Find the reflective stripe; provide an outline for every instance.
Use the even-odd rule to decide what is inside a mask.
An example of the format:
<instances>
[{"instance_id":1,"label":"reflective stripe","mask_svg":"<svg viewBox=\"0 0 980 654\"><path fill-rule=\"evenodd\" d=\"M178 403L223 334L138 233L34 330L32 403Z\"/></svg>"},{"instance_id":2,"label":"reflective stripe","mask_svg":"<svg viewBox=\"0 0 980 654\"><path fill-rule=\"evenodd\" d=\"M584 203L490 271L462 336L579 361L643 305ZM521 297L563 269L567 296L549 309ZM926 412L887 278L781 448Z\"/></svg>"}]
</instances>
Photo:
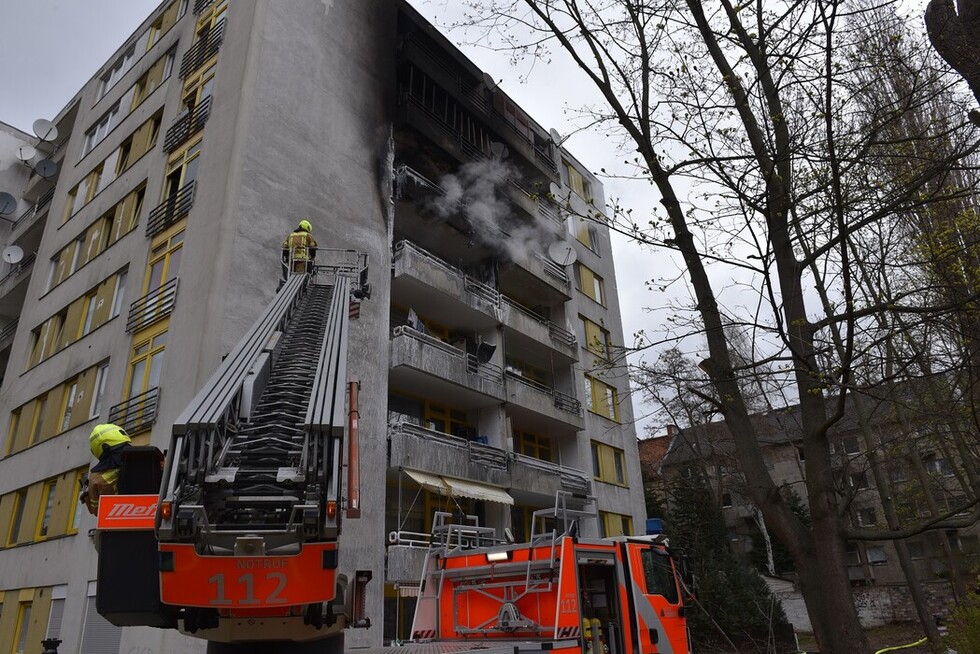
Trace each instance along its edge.
<instances>
[{"instance_id":1,"label":"reflective stripe","mask_svg":"<svg viewBox=\"0 0 980 654\"><path fill-rule=\"evenodd\" d=\"M659 632L660 636L656 645L658 652L662 654L674 654L673 646L657 612L647 599L643 591L635 581L631 581L634 598L634 602L639 619L650 629L655 628Z\"/></svg>"}]
</instances>

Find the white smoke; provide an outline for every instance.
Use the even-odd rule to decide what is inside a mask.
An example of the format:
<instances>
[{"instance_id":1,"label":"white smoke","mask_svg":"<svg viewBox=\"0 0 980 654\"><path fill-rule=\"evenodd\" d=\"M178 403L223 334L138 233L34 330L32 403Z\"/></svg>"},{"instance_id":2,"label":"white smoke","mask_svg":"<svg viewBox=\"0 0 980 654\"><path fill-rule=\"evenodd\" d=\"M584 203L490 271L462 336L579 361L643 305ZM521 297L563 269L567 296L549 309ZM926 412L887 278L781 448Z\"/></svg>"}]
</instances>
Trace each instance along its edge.
<instances>
[{"instance_id":1,"label":"white smoke","mask_svg":"<svg viewBox=\"0 0 980 654\"><path fill-rule=\"evenodd\" d=\"M480 244L490 248L498 255L513 261L526 261L535 253L544 253L549 245L559 238L557 226L535 213L532 217L523 212L516 212L507 197L508 179L521 179L521 173L512 165L500 159L490 159L470 162L461 166L457 173L444 176L439 183L446 195L432 201L431 206L435 213L444 219L457 214L464 218L471 232L470 237Z\"/></svg>"}]
</instances>

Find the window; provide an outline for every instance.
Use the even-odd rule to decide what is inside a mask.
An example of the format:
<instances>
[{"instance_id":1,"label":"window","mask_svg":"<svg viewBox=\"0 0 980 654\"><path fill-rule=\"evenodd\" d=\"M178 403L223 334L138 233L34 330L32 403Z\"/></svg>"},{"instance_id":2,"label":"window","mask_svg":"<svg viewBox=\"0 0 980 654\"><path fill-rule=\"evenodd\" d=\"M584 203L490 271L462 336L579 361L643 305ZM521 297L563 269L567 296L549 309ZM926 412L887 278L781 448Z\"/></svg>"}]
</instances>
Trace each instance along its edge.
<instances>
[{"instance_id":1,"label":"window","mask_svg":"<svg viewBox=\"0 0 980 654\"><path fill-rule=\"evenodd\" d=\"M852 566L856 566L861 565L862 560L861 559L859 547L854 543L847 543L845 555L847 565Z\"/></svg>"},{"instance_id":2,"label":"window","mask_svg":"<svg viewBox=\"0 0 980 654\"><path fill-rule=\"evenodd\" d=\"M626 485L625 461L625 453L622 449L616 448L606 444L593 441L591 445L593 460L593 472L596 479L609 483L620 485Z\"/></svg>"},{"instance_id":3,"label":"window","mask_svg":"<svg viewBox=\"0 0 980 654\"><path fill-rule=\"evenodd\" d=\"M151 25L149 29L146 50L150 49L154 44L158 42L163 35L166 34L186 11L187 5L187 0L174 0Z\"/></svg>"},{"instance_id":4,"label":"window","mask_svg":"<svg viewBox=\"0 0 980 654\"><path fill-rule=\"evenodd\" d=\"M859 440L857 436L847 436L849 437L844 437L840 440L839 451L848 455L855 455L861 452Z\"/></svg>"},{"instance_id":5,"label":"window","mask_svg":"<svg viewBox=\"0 0 980 654\"><path fill-rule=\"evenodd\" d=\"M947 459L933 454L924 457L923 462L926 468L927 472L933 475L947 477L955 475L953 467Z\"/></svg>"},{"instance_id":6,"label":"window","mask_svg":"<svg viewBox=\"0 0 980 654\"><path fill-rule=\"evenodd\" d=\"M876 508L871 507L858 509L856 512L856 522L858 526L873 526L877 524Z\"/></svg>"},{"instance_id":7,"label":"window","mask_svg":"<svg viewBox=\"0 0 980 654\"><path fill-rule=\"evenodd\" d=\"M541 436L527 432L516 430L514 431L515 441L515 451L521 454L546 461L553 461L552 452L552 443L550 438L545 436Z\"/></svg>"},{"instance_id":8,"label":"window","mask_svg":"<svg viewBox=\"0 0 980 654\"><path fill-rule=\"evenodd\" d=\"M144 295L150 293L177 277L183 252L184 232L181 231L156 245L151 251L144 291ZM146 311L153 312L159 307L151 303L147 306Z\"/></svg>"},{"instance_id":9,"label":"window","mask_svg":"<svg viewBox=\"0 0 980 654\"><path fill-rule=\"evenodd\" d=\"M726 492L722 494L722 508L728 508L732 506L732 498L730 493Z\"/></svg>"},{"instance_id":10,"label":"window","mask_svg":"<svg viewBox=\"0 0 980 654\"><path fill-rule=\"evenodd\" d=\"M103 163L100 163L81 180L74 188L69 191L65 214L62 221L63 225L67 221L93 198L98 192L102 178L104 168Z\"/></svg>"},{"instance_id":11,"label":"window","mask_svg":"<svg viewBox=\"0 0 980 654\"><path fill-rule=\"evenodd\" d=\"M908 467L904 462L895 462L888 466L889 479L893 483L901 483L909 480Z\"/></svg>"},{"instance_id":12,"label":"window","mask_svg":"<svg viewBox=\"0 0 980 654\"><path fill-rule=\"evenodd\" d=\"M114 106L107 111L86 133L85 140L82 152L82 158L93 150L112 130L117 125L121 118L118 101Z\"/></svg>"},{"instance_id":13,"label":"window","mask_svg":"<svg viewBox=\"0 0 980 654\"><path fill-rule=\"evenodd\" d=\"M122 142L113 156L115 160L113 167L116 176L120 175L141 158L155 146L162 120L162 111L156 114L142 124L129 136Z\"/></svg>"},{"instance_id":14,"label":"window","mask_svg":"<svg viewBox=\"0 0 980 654\"><path fill-rule=\"evenodd\" d=\"M60 424L59 432L67 430L72 421L72 415L75 405L78 388L78 381L70 383L65 392L64 397L64 406L62 410L62 416Z\"/></svg>"},{"instance_id":15,"label":"window","mask_svg":"<svg viewBox=\"0 0 980 654\"><path fill-rule=\"evenodd\" d=\"M196 180L196 176L200 159L201 140L199 140L173 157L169 162L163 190L163 200L175 202L177 194L186 186Z\"/></svg>"},{"instance_id":16,"label":"window","mask_svg":"<svg viewBox=\"0 0 980 654\"><path fill-rule=\"evenodd\" d=\"M598 324L582 316L580 316L584 326L585 340L585 346L587 350L598 357L606 360L610 360L610 351L611 343L610 332Z\"/></svg>"},{"instance_id":17,"label":"window","mask_svg":"<svg viewBox=\"0 0 980 654\"><path fill-rule=\"evenodd\" d=\"M597 414L618 422L620 418L619 411L618 392L616 388L587 375L585 379L585 385L587 404L590 411Z\"/></svg>"},{"instance_id":18,"label":"window","mask_svg":"<svg viewBox=\"0 0 980 654\"><path fill-rule=\"evenodd\" d=\"M956 530L947 531L947 537L952 550L967 556L975 556L980 554L980 538L976 535L959 535Z\"/></svg>"},{"instance_id":19,"label":"window","mask_svg":"<svg viewBox=\"0 0 980 654\"><path fill-rule=\"evenodd\" d=\"M5 455L9 455L14 447L16 435L20 424L20 420L21 410L18 408L11 412L11 417L8 429L8 434L5 449Z\"/></svg>"},{"instance_id":20,"label":"window","mask_svg":"<svg viewBox=\"0 0 980 654\"><path fill-rule=\"evenodd\" d=\"M28 445L36 443L40 441L45 432L45 421L48 396L45 394L38 397L35 403L35 411L34 415L33 426L30 437L28 441Z\"/></svg>"},{"instance_id":21,"label":"window","mask_svg":"<svg viewBox=\"0 0 980 654\"><path fill-rule=\"evenodd\" d=\"M465 411L458 410L450 407L426 401L424 409L424 426L428 429L461 437L468 437L471 430L468 423Z\"/></svg>"},{"instance_id":22,"label":"window","mask_svg":"<svg viewBox=\"0 0 980 654\"><path fill-rule=\"evenodd\" d=\"M168 78L172 71L175 57L175 51L171 50L157 60L137 81L135 85L131 110L136 109L155 90L159 87L162 81Z\"/></svg>"},{"instance_id":23,"label":"window","mask_svg":"<svg viewBox=\"0 0 980 654\"><path fill-rule=\"evenodd\" d=\"M573 165L568 162L564 162L565 169L569 188L587 202L592 200L592 191L590 183L584 177Z\"/></svg>"},{"instance_id":24,"label":"window","mask_svg":"<svg viewBox=\"0 0 980 654\"><path fill-rule=\"evenodd\" d=\"M797 458L800 463L805 462L805 451L803 447L799 445L796 449L797 454Z\"/></svg>"},{"instance_id":25,"label":"window","mask_svg":"<svg viewBox=\"0 0 980 654\"><path fill-rule=\"evenodd\" d=\"M214 81L215 67L212 65L200 73L196 73L193 77L188 78L185 89L182 96L182 104L185 112L192 112L212 95Z\"/></svg>"},{"instance_id":26,"label":"window","mask_svg":"<svg viewBox=\"0 0 980 654\"><path fill-rule=\"evenodd\" d=\"M908 541L907 546L909 554L912 559L922 559L927 557L925 544L921 541Z\"/></svg>"},{"instance_id":27,"label":"window","mask_svg":"<svg viewBox=\"0 0 980 654\"><path fill-rule=\"evenodd\" d=\"M122 628L111 624L97 612L95 590L95 582L91 582L89 587L82 633L81 644L77 654L102 654L106 652L117 652L120 647Z\"/></svg>"},{"instance_id":28,"label":"window","mask_svg":"<svg viewBox=\"0 0 980 654\"><path fill-rule=\"evenodd\" d=\"M164 331L141 342L134 347L131 359L127 385L128 391L127 398L132 398L158 386L168 334Z\"/></svg>"},{"instance_id":29,"label":"window","mask_svg":"<svg viewBox=\"0 0 980 654\"><path fill-rule=\"evenodd\" d=\"M640 554L643 566L646 589L646 593L652 595L660 595L666 598L669 603L677 604L679 600L679 595L671 561L668 555L652 548L641 550Z\"/></svg>"},{"instance_id":30,"label":"window","mask_svg":"<svg viewBox=\"0 0 980 654\"><path fill-rule=\"evenodd\" d=\"M83 478L87 471L87 467L75 471L72 493L69 499L73 504L74 510L70 512L70 522L67 529L67 533L72 534L77 532L81 522L84 505L78 500L81 492Z\"/></svg>"},{"instance_id":31,"label":"window","mask_svg":"<svg viewBox=\"0 0 980 654\"><path fill-rule=\"evenodd\" d=\"M96 378L92 402L89 414L89 418L94 418L101 415L108 373L108 362L97 366Z\"/></svg>"},{"instance_id":32,"label":"window","mask_svg":"<svg viewBox=\"0 0 980 654\"><path fill-rule=\"evenodd\" d=\"M887 556L883 546L868 546L866 549L867 560L872 565L887 565Z\"/></svg>"},{"instance_id":33,"label":"window","mask_svg":"<svg viewBox=\"0 0 980 654\"><path fill-rule=\"evenodd\" d=\"M25 489L14 492L13 496L13 506L12 517L6 540L8 546L14 545L18 543L25 507L27 491Z\"/></svg>"},{"instance_id":34,"label":"window","mask_svg":"<svg viewBox=\"0 0 980 654\"><path fill-rule=\"evenodd\" d=\"M601 537L627 536L632 535L632 520L630 516L616 513L600 511L600 527L602 531Z\"/></svg>"},{"instance_id":35,"label":"window","mask_svg":"<svg viewBox=\"0 0 980 654\"><path fill-rule=\"evenodd\" d=\"M15 654L23 654L28 646L27 637L30 621L32 606L32 602L20 602L15 633L17 634L16 641Z\"/></svg>"},{"instance_id":36,"label":"window","mask_svg":"<svg viewBox=\"0 0 980 654\"><path fill-rule=\"evenodd\" d=\"M118 275L118 281L114 290L112 300L110 312L110 319L119 315L122 307L126 288L126 284L128 275L127 271L124 271Z\"/></svg>"},{"instance_id":37,"label":"window","mask_svg":"<svg viewBox=\"0 0 980 654\"><path fill-rule=\"evenodd\" d=\"M586 266L580 262L575 264L576 281L579 290L588 297L600 304L605 305L605 296L603 279Z\"/></svg>"},{"instance_id":38,"label":"window","mask_svg":"<svg viewBox=\"0 0 980 654\"><path fill-rule=\"evenodd\" d=\"M852 473L849 478L849 483L851 487L857 490L862 490L870 488L870 484L867 472L863 471L862 472Z\"/></svg>"},{"instance_id":39,"label":"window","mask_svg":"<svg viewBox=\"0 0 980 654\"><path fill-rule=\"evenodd\" d=\"M67 593L67 586L53 586L51 594L51 600L48 618L48 623L45 633L45 639L54 639L59 638Z\"/></svg>"},{"instance_id":40,"label":"window","mask_svg":"<svg viewBox=\"0 0 980 654\"><path fill-rule=\"evenodd\" d=\"M41 504L42 510L39 519L37 529L35 536L35 540L39 540L47 537L51 524L51 518L55 503L56 495L57 479L46 481L42 489Z\"/></svg>"},{"instance_id":41,"label":"window","mask_svg":"<svg viewBox=\"0 0 980 654\"><path fill-rule=\"evenodd\" d=\"M126 73L136 60L135 55L135 45L128 48L115 62L112 67L103 74L100 79L100 83L97 92L97 99L101 99L121 78Z\"/></svg>"}]
</instances>

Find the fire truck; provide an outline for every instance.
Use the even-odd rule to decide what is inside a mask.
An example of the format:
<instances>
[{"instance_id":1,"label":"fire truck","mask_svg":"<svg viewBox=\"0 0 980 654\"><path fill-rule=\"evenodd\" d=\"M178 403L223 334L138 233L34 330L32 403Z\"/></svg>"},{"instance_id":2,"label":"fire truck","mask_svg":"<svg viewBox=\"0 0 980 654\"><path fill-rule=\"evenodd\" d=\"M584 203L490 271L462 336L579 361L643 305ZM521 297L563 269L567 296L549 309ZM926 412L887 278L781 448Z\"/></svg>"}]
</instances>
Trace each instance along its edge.
<instances>
[{"instance_id":1,"label":"fire truck","mask_svg":"<svg viewBox=\"0 0 980 654\"><path fill-rule=\"evenodd\" d=\"M318 263L315 273L290 275L266 309L173 424L167 455L152 447L131 447L125 451L116 494L100 497L96 535L99 552L97 611L115 625L172 628L207 641L211 654L343 652L344 628L369 627L362 598L374 571L357 569L350 580L338 573L340 519L359 517L357 383L347 378L347 342L352 302L370 296L364 254L340 250L333 265ZM437 513L424 567L410 643L376 654L452 654L474 650L512 653L563 650L592 654L687 654L688 648L682 589L689 578L685 559L672 551L663 535L593 539L580 537L581 521L595 517L594 498L559 492L554 507L535 512L530 542L518 544L467 516L460 525Z\"/></svg>"}]
</instances>

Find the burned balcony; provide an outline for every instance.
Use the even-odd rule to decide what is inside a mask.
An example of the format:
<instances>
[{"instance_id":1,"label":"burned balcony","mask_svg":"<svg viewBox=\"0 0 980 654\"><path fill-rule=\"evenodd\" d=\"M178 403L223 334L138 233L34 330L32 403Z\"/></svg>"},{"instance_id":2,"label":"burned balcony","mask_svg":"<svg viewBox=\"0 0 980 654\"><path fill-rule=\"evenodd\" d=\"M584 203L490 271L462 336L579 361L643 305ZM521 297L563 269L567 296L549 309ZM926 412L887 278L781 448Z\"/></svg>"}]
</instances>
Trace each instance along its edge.
<instances>
[{"instance_id":1,"label":"burned balcony","mask_svg":"<svg viewBox=\"0 0 980 654\"><path fill-rule=\"evenodd\" d=\"M131 435L145 431L151 428L156 419L160 393L160 387L154 387L141 394L132 397L110 408L108 421L122 427Z\"/></svg>"},{"instance_id":2,"label":"burned balcony","mask_svg":"<svg viewBox=\"0 0 980 654\"><path fill-rule=\"evenodd\" d=\"M577 338L573 333L563 328L513 299L502 295L502 322L511 332L514 338L531 340L538 344L543 344L563 355L569 362L578 360Z\"/></svg>"},{"instance_id":3,"label":"burned balcony","mask_svg":"<svg viewBox=\"0 0 980 654\"><path fill-rule=\"evenodd\" d=\"M210 107L212 99L209 95L195 107L186 111L180 115L166 132L163 147L165 152L170 153L203 128L210 114Z\"/></svg>"},{"instance_id":4,"label":"burned balcony","mask_svg":"<svg viewBox=\"0 0 980 654\"><path fill-rule=\"evenodd\" d=\"M135 333L157 322L170 315L173 311L178 285L178 278L174 278L161 286L135 301L131 304L126 325L126 332Z\"/></svg>"},{"instance_id":5,"label":"burned balcony","mask_svg":"<svg viewBox=\"0 0 980 654\"><path fill-rule=\"evenodd\" d=\"M575 430L582 430L585 426L581 404L574 396L562 392L548 385L524 376L519 371L509 368L505 371L508 402L515 412L530 412Z\"/></svg>"},{"instance_id":6,"label":"burned balcony","mask_svg":"<svg viewBox=\"0 0 980 654\"><path fill-rule=\"evenodd\" d=\"M11 345L19 323L18 319L15 319L0 328L0 351Z\"/></svg>"},{"instance_id":7,"label":"burned balcony","mask_svg":"<svg viewBox=\"0 0 980 654\"><path fill-rule=\"evenodd\" d=\"M188 214L193 203L196 183L191 181L169 196L159 205L150 212L148 217L146 234L149 239L162 232Z\"/></svg>"},{"instance_id":8,"label":"burned balcony","mask_svg":"<svg viewBox=\"0 0 980 654\"><path fill-rule=\"evenodd\" d=\"M179 76L183 79L200 69L204 63L217 53L222 41L226 21L221 19L207 34L202 34L194 44L184 54L179 71Z\"/></svg>"},{"instance_id":9,"label":"burned balcony","mask_svg":"<svg viewBox=\"0 0 980 654\"><path fill-rule=\"evenodd\" d=\"M399 326L394 329L391 344L391 379L393 383L448 397L452 394L473 405L493 403L504 399L504 388L502 370L498 365L482 361L475 355L407 326Z\"/></svg>"}]
</instances>

